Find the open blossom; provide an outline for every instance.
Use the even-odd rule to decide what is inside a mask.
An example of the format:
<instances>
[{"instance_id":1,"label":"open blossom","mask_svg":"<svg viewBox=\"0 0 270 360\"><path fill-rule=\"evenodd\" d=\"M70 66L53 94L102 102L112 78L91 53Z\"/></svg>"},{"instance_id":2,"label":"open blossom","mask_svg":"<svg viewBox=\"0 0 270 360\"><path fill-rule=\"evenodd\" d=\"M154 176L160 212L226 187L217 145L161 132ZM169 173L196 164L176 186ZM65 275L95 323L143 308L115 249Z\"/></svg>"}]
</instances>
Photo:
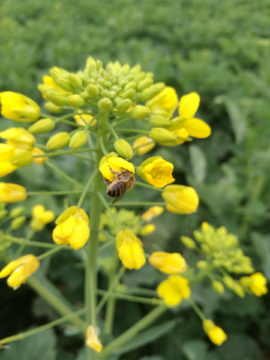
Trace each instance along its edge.
<instances>
[{"instance_id":1,"label":"open blossom","mask_svg":"<svg viewBox=\"0 0 270 360\"><path fill-rule=\"evenodd\" d=\"M203 328L205 332L208 336L209 338L214 344L219 346L223 344L223 342L227 340L227 336L225 332L220 327L216 326L212 320L208 319L207 319L203 321Z\"/></svg>"},{"instance_id":2,"label":"open blossom","mask_svg":"<svg viewBox=\"0 0 270 360\"><path fill-rule=\"evenodd\" d=\"M17 149L29 150L30 151L31 150L33 145L36 141L35 137L29 132L26 129L22 128L10 128L6 130L1 132L0 135L1 138L7 140L5 144L12 146Z\"/></svg>"},{"instance_id":3,"label":"open blossom","mask_svg":"<svg viewBox=\"0 0 270 360\"><path fill-rule=\"evenodd\" d=\"M141 242L132 231L128 230L124 230L118 232L116 236L116 249L117 247L119 257L125 267L129 269L138 269L142 267L145 263L145 259L143 247Z\"/></svg>"},{"instance_id":4,"label":"open blossom","mask_svg":"<svg viewBox=\"0 0 270 360\"><path fill-rule=\"evenodd\" d=\"M86 336L86 345L91 348L98 353L100 353L103 348L103 346L101 343L100 339L98 338L100 330L99 329L97 326L90 325L87 327Z\"/></svg>"},{"instance_id":5,"label":"open blossom","mask_svg":"<svg viewBox=\"0 0 270 360\"><path fill-rule=\"evenodd\" d=\"M181 276L177 275L170 275L167 280L165 280L158 285L157 291L158 295L163 299L165 303L168 307L172 307L176 306L181 303L181 302L183 298L188 299L190 296L190 289L188 284L188 280Z\"/></svg>"},{"instance_id":6,"label":"open blossom","mask_svg":"<svg viewBox=\"0 0 270 360\"><path fill-rule=\"evenodd\" d=\"M43 205L35 205L32 210L32 215L33 217L31 222L30 225L31 228L37 231L42 230L45 226L47 224L54 220L55 216L55 214L51 211L48 210L46 211Z\"/></svg>"},{"instance_id":7,"label":"open blossom","mask_svg":"<svg viewBox=\"0 0 270 360\"><path fill-rule=\"evenodd\" d=\"M9 145L0 143L0 177L4 176L12 172L18 168L18 167L12 164L11 161L12 159L15 155L15 148Z\"/></svg>"},{"instance_id":8,"label":"open blossom","mask_svg":"<svg viewBox=\"0 0 270 360\"><path fill-rule=\"evenodd\" d=\"M40 264L36 257L33 255L29 254L21 257L18 259L12 261L7 265L4 267L0 273L0 278L6 277L9 276L7 282L9 286L16 290L20 285L25 283L28 277L30 276L39 268Z\"/></svg>"},{"instance_id":9,"label":"open blossom","mask_svg":"<svg viewBox=\"0 0 270 360\"><path fill-rule=\"evenodd\" d=\"M40 110L39 106L35 102L29 98L21 94L12 92L11 91L8 91L0 93L1 106L2 104L1 110L2 116L3 116L9 119L21 122L31 122L36 120L39 118Z\"/></svg>"},{"instance_id":10,"label":"open blossom","mask_svg":"<svg viewBox=\"0 0 270 360\"><path fill-rule=\"evenodd\" d=\"M158 157L152 157L146 160L138 167L137 171L138 175L142 177L145 181L153 185L154 187L161 188L175 181L176 180L172 177L172 173L174 166L170 163L166 161L161 157L157 156Z\"/></svg>"},{"instance_id":11,"label":"open blossom","mask_svg":"<svg viewBox=\"0 0 270 360\"><path fill-rule=\"evenodd\" d=\"M167 86L156 96L145 104L153 111L162 110L170 110L177 107L178 99L177 94L174 88Z\"/></svg>"},{"instance_id":12,"label":"open blossom","mask_svg":"<svg viewBox=\"0 0 270 360\"><path fill-rule=\"evenodd\" d=\"M266 284L267 286L267 280L262 273L258 272L259 273L255 273L250 276L246 277L242 277L240 280L242 286L243 285L244 287L248 287L250 291L254 294L259 297L266 294L268 291Z\"/></svg>"},{"instance_id":13,"label":"open blossom","mask_svg":"<svg viewBox=\"0 0 270 360\"><path fill-rule=\"evenodd\" d=\"M10 203L22 201L26 199L27 197L26 190L23 186L15 184L9 183L0 182L0 203Z\"/></svg>"},{"instance_id":14,"label":"open blossom","mask_svg":"<svg viewBox=\"0 0 270 360\"><path fill-rule=\"evenodd\" d=\"M111 182L115 179L115 174L113 174L113 171L121 172L124 169L134 174L135 170L133 164L117 156L117 154L113 152L111 152L111 153L101 159L99 166L99 169L102 174L103 177Z\"/></svg>"},{"instance_id":15,"label":"open blossom","mask_svg":"<svg viewBox=\"0 0 270 360\"><path fill-rule=\"evenodd\" d=\"M154 218L159 216L164 212L164 208L160 206L152 206L142 215L142 219L148 222L152 220Z\"/></svg>"},{"instance_id":16,"label":"open blossom","mask_svg":"<svg viewBox=\"0 0 270 360\"><path fill-rule=\"evenodd\" d=\"M164 190L162 194L163 199L167 202L166 209L171 212L179 214L190 214L196 211L199 204L199 198L195 190L191 187L179 185L168 185Z\"/></svg>"},{"instance_id":17,"label":"open blossom","mask_svg":"<svg viewBox=\"0 0 270 360\"><path fill-rule=\"evenodd\" d=\"M96 119L92 121L93 117L93 115L89 113L83 113L82 110L78 110L79 114L75 115L74 115L73 119L74 117L75 122L79 125L85 126L91 122L91 126L96 124L97 122L97 120Z\"/></svg>"},{"instance_id":18,"label":"open blossom","mask_svg":"<svg viewBox=\"0 0 270 360\"><path fill-rule=\"evenodd\" d=\"M56 223L57 225L53 231L53 239L56 244L69 244L75 250L77 250L83 246L84 246L90 236L89 219L87 215L83 209L80 209L75 206L69 208L56 219Z\"/></svg>"},{"instance_id":19,"label":"open blossom","mask_svg":"<svg viewBox=\"0 0 270 360\"><path fill-rule=\"evenodd\" d=\"M149 263L156 268L162 272L168 274L178 274L184 272L186 269L186 262L184 258L178 253L172 253L172 254L164 252L153 252L150 257L149 259Z\"/></svg>"}]
</instances>

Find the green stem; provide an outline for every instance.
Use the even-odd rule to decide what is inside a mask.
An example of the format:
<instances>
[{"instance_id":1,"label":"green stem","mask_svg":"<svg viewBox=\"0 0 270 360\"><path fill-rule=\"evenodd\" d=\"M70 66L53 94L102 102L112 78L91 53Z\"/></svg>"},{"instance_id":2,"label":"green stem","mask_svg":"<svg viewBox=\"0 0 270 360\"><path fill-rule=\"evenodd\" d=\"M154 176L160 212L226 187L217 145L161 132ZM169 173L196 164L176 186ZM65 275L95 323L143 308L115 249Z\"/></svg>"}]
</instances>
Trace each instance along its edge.
<instances>
[{"instance_id":1,"label":"green stem","mask_svg":"<svg viewBox=\"0 0 270 360\"><path fill-rule=\"evenodd\" d=\"M121 207L130 206L164 206L165 208L166 204L165 202L122 202L120 203L116 203L112 206L123 206Z\"/></svg>"},{"instance_id":2,"label":"green stem","mask_svg":"<svg viewBox=\"0 0 270 360\"><path fill-rule=\"evenodd\" d=\"M12 336L0 340L0 345L1 345L18 340L21 340L25 338L46 330L70 320L74 317L77 317L84 314L86 310L85 309L81 309L81 310L72 313L68 315L44 325L32 330Z\"/></svg>"},{"instance_id":3,"label":"green stem","mask_svg":"<svg viewBox=\"0 0 270 360\"><path fill-rule=\"evenodd\" d=\"M93 190L93 195L91 199L90 216L91 233L87 248L87 259L85 271L86 272L85 279L85 295L87 312L86 319L87 325L96 325L96 304L97 274L97 253L99 229L101 210L102 212L102 204L98 195L98 193L102 191L103 187L103 179L101 174L98 170L100 161L103 155L100 143L100 138L106 139L106 127L104 123L107 119L107 114L100 114L99 123L100 124L96 138L97 149L96 154L94 170L98 172L94 179ZM87 359L93 360L97 359L97 353L87 347Z\"/></svg>"},{"instance_id":4,"label":"green stem","mask_svg":"<svg viewBox=\"0 0 270 360\"><path fill-rule=\"evenodd\" d=\"M77 204L78 209L79 208L81 207L85 197L87 193L90 186L91 186L92 182L97 174L98 169L97 171L96 169L89 179L83 191Z\"/></svg>"},{"instance_id":5,"label":"green stem","mask_svg":"<svg viewBox=\"0 0 270 360\"><path fill-rule=\"evenodd\" d=\"M56 166L47 161L44 163L51 169L55 172L62 176L64 178L68 181L73 184L77 187L82 188L82 185L68 175L64 172L61 170Z\"/></svg>"},{"instance_id":6,"label":"green stem","mask_svg":"<svg viewBox=\"0 0 270 360\"><path fill-rule=\"evenodd\" d=\"M107 334L112 334L113 328L114 318L115 312L116 298L112 296L110 296L107 303L106 310L105 320L104 331ZM110 273L108 278L109 282L109 289L110 289L113 283L115 275L115 270L111 272ZM107 295L105 291L103 296Z\"/></svg>"},{"instance_id":7,"label":"green stem","mask_svg":"<svg viewBox=\"0 0 270 360\"><path fill-rule=\"evenodd\" d=\"M141 134L145 134L148 135L150 130L146 130L130 129L118 129L117 131L126 133L127 132L132 132Z\"/></svg>"},{"instance_id":8,"label":"green stem","mask_svg":"<svg viewBox=\"0 0 270 360\"><path fill-rule=\"evenodd\" d=\"M194 310L200 318L202 321L206 320L206 317L205 316L193 300L189 299L188 301Z\"/></svg>"},{"instance_id":9,"label":"green stem","mask_svg":"<svg viewBox=\"0 0 270 360\"><path fill-rule=\"evenodd\" d=\"M115 139L116 140L120 139L119 138L117 134L109 122L106 122L107 127L109 128L112 134Z\"/></svg>"},{"instance_id":10,"label":"green stem","mask_svg":"<svg viewBox=\"0 0 270 360\"><path fill-rule=\"evenodd\" d=\"M191 287L198 283L199 282L209 274L215 267L213 264L209 264L206 268L200 271L194 278L189 281L189 286Z\"/></svg>"},{"instance_id":11,"label":"green stem","mask_svg":"<svg viewBox=\"0 0 270 360\"><path fill-rule=\"evenodd\" d=\"M56 245L45 243L40 242L36 241L30 241L23 238L16 238L9 235L4 235L4 237L3 238L15 243L20 244L24 244L30 246L32 246L44 248L50 248L52 249L60 247L58 246L60 245ZM66 247L63 249L71 250L71 248L70 247Z\"/></svg>"},{"instance_id":12,"label":"green stem","mask_svg":"<svg viewBox=\"0 0 270 360\"><path fill-rule=\"evenodd\" d=\"M61 196L66 195L81 194L81 191L77 190L69 190L65 191L44 191L38 192L40 191L32 192L27 192L27 196L53 196L57 195ZM91 191L88 191L88 193L91 193Z\"/></svg>"},{"instance_id":13,"label":"green stem","mask_svg":"<svg viewBox=\"0 0 270 360\"><path fill-rule=\"evenodd\" d=\"M59 251L64 249L67 246L65 245L60 245L48 251L37 257L37 258L39 261Z\"/></svg>"},{"instance_id":14,"label":"green stem","mask_svg":"<svg viewBox=\"0 0 270 360\"><path fill-rule=\"evenodd\" d=\"M107 210L110 214L113 220L119 229L120 230L122 230L122 226L121 225L118 221L115 215L112 211L110 207L106 201L101 193L98 193L98 195L103 204L106 208Z\"/></svg>"},{"instance_id":15,"label":"green stem","mask_svg":"<svg viewBox=\"0 0 270 360\"><path fill-rule=\"evenodd\" d=\"M162 300L155 298L148 298L136 296L129 295L124 293L125 294L115 292L111 292L110 294L110 298L114 298L127 301L134 302L149 304L154 305L162 305L164 304L163 300ZM99 295L103 295L107 293L107 291L103 290L97 290L97 292Z\"/></svg>"},{"instance_id":16,"label":"green stem","mask_svg":"<svg viewBox=\"0 0 270 360\"><path fill-rule=\"evenodd\" d=\"M103 359L115 351L130 340L135 336L136 336L138 332L142 330L148 326L153 322L165 312L167 308L163 305L159 305L149 313L143 318L121 335L110 343L110 344L105 347L100 355L100 358Z\"/></svg>"},{"instance_id":17,"label":"green stem","mask_svg":"<svg viewBox=\"0 0 270 360\"><path fill-rule=\"evenodd\" d=\"M108 247L114 244L115 242L115 238L111 239L113 240L108 241L103 245L98 248L98 252L100 253L101 252Z\"/></svg>"},{"instance_id":18,"label":"green stem","mask_svg":"<svg viewBox=\"0 0 270 360\"><path fill-rule=\"evenodd\" d=\"M136 181L135 185L138 185L139 186L148 188L154 190L161 192L165 191L163 190L165 189L157 188L155 187L149 184L148 184L141 182Z\"/></svg>"},{"instance_id":19,"label":"green stem","mask_svg":"<svg viewBox=\"0 0 270 360\"><path fill-rule=\"evenodd\" d=\"M75 316L72 310L66 305L42 283L37 278L34 273L34 275L33 275L27 279L27 283L43 298L59 313L64 316L73 314ZM78 316L71 318L71 322L76 326L84 333L86 329L86 325L84 321L80 318ZM50 284L51 288L54 285Z\"/></svg>"},{"instance_id":20,"label":"green stem","mask_svg":"<svg viewBox=\"0 0 270 360\"><path fill-rule=\"evenodd\" d=\"M53 157L63 155L70 155L80 153L89 152L93 152L97 150L94 148L90 148L88 149L81 149L70 151L61 151L55 152L36 155L33 155L33 158L49 157Z\"/></svg>"},{"instance_id":21,"label":"green stem","mask_svg":"<svg viewBox=\"0 0 270 360\"><path fill-rule=\"evenodd\" d=\"M26 246L26 241L30 241L31 237L32 238L36 231L30 228L29 231L29 232L25 240L25 241L22 242L20 246L17 250L15 256L16 258L19 257L19 256L22 252Z\"/></svg>"}]
</instances>

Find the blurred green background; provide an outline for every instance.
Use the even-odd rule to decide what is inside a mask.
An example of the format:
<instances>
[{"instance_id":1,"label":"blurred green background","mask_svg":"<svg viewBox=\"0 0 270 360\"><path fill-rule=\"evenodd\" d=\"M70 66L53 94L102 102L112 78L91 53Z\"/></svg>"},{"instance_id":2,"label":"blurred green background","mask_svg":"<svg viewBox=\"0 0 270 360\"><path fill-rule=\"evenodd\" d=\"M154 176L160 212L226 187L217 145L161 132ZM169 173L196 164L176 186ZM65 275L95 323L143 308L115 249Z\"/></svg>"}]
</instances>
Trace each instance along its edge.
<instances>
[{"instance_id":1,"label":"blurred green background","mask_svg":"<svg viewBox=\"0 0 270 360\"><path fill-rule=\"evenodd\" d=\"M214 0L166 0L114 0L110 1L86 0L71 1L2 0L0 16L0 90L20 92L43 104L42 98L36 87L50 67L57 66L74 72L83 67L88 55L101 59L104 63L115 60L132 65L140 63L143 70L153 72L156 79L176 88L179 96L196 90L202 98L198 116L210 124L213 130L211 138L172 148L157 148L152 152L174 163L176 183L189 184L198 191L201 201L198 212L187 217L165 213L156 221L157 231L143 240L149 252L158 248L169 251L182 251L190 265L194 265L199 258L185 250L178 239L182 235L192 236L192 231L200 226L203 220L215 226L225 225L229 231L237 235L246 254L252 258L256 271L262 271L270 281L270 190L269 185L270 139L270 36L270 1L227 0L222 2ZM163 320L178 319L173 331L160 339L122 356L121 359L160 360L178 359L183 360L270 360L270 297L257 298L248 295L242 300L230 292L218 296L212 289L210 279L194 289L193 296L206 315L214 320L229 336L228 341L220 348L213 347L202 331L201 321L187 305L169 311ZM1 338L50 321L57 316L26 286L14 292L6 287L5 281L0 282L0 332ZM82 344L81 338L63 332L61 327L54 332L47 332L35 341L30 338L21 345L14 343L11 350L0 354L5 360L18 359L38 359L26 353L27 347L38 347L39 359L75 359ZM83 300L83 271L75 266L78 260L74 255L64 253L53 258L46 273L74 304ZM32 190L63 189L66 183L40 167L32 165L5 178L21 184ZM147 306L118 302L115 330L116 336L150 310ZM124 281L129 286L144 285L153 289L161 279L154 271L142 270L125 276ZM61 159L57 164L71 175L75 169L79 180L86 182L88 166L72 159L68 163ZM29 217L32 205L41 203L58 214L62 211L63 199L43 198L30 198L27 204ZM152 201L160 198L137 186L126 199L143 197ZM1 118L0 129L22 125ZM49 242L51 228L47 228L40 236ZM43 349L56 348L51 358ZM101 274L101 284L106 283ZM45 135L37 138L46 139Z\"/></svg>"}]
</instances>

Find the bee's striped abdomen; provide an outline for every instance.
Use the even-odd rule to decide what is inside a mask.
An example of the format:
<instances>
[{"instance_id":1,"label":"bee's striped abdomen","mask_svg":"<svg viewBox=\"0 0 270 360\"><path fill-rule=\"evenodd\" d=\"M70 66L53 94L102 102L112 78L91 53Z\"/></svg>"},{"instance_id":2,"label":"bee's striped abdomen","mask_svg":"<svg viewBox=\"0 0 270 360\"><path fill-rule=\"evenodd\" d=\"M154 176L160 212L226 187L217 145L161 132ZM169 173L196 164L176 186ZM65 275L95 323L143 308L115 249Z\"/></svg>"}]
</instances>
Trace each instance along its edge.
<instances>
[{"instance_id":1,"label":"bee's striped abdomen","mask_svg":"<svg viewBox=\"0 0 270 360\"><path fill-rule=\"evenodd\" d=\"M118 183L113 184L115 183L110 184L109 188L107 192L107 195L110 197L119 197L120 195L125 193L126 187L126 182L120 180L116 182Z\"/></svg>"}]
</instances>

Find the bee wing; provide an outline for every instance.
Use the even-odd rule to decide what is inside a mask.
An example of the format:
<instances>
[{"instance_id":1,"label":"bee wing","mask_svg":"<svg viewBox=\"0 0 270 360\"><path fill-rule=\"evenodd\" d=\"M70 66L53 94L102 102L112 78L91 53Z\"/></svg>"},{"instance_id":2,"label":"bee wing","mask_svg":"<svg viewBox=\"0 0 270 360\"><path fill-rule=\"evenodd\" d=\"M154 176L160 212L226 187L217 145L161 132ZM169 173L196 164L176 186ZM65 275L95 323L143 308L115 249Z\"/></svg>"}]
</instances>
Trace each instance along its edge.
<instances>
[{"instance_id":1,"label":"bee wing","mask_svg":"<svg viewBox=\"0 0 270 360\"><path fill-rule=\"evenodd\" d=\"M122 195L121 195L115 198L112 203L111 205L113 205L123 198L124 194Z\"/></svg>"}]
</instances>

